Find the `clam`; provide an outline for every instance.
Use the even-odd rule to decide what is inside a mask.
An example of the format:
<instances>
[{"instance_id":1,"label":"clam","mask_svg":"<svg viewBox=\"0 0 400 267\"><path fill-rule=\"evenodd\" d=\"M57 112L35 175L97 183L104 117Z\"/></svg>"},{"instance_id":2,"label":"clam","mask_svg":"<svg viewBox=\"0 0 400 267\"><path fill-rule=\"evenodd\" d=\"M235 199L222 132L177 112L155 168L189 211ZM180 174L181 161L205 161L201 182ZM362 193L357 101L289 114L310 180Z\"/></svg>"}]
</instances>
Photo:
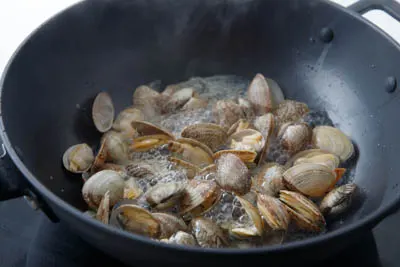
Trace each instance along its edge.
<instances>
[{"instance_id":1,"label":"clam","mask_svg":"<svg viewBox=\"0 0 400 267\"><path fill-rule=\"evenodd\" d=\"M105 144L106 149L107 153L107 157L106 160L109 160L115 163L123 164L127 162L129 157L129 147L127 138L122 134L118 132L112 131L108 131L102 138L102 142L106 143Z\"/></svg>"},{"instance_id":2,"label":"clam","mask_svg":"<svg viewBox=\"0 0 400 267\"><path fill-rule=\"evenodd\" d=\"M243 238L258 236L262 236L264 227L263 221L256 207L252 205L249 201L241 197L236 196L237 199L245 210L247 216L248 216L249 220L249 224L247 225L240 225L239 227L235 227L231 229L231 233L238 237Z\"/></svg>"},{"instance_id":3,"label":"clam","mask_svg":"<svg viewBox=\"0 0 400 267\"><path fill-rule=\"evenodd\" d=\"M250 120L255 116L254 111L252 105L249 100L242 98L238 98L238 103L243 112L245 117Z\"/></svg>"},{"instance_id":4,"label":"clam","mask_svg":"<svg viewBox=\"0 0 400 267\"><path fill-rule=\"evenodd\" d=\"M143 191L142 191L134 178L129 178L125 183L123 194L123 198L126 199L136 199L143 194Z\"/></svg>"},{"instance_id":5,"label":"clam","mask_svg":"<svg viewBox=\"0 0 400 267\"><path fill-rule=\"evenodd\" d=\"M152 166L146 163L142 162L130 162L132 163L128 163L125 167L125 170L128 176L139 178L144 178L149 177L154 175L153 168Z\"/></svg>"},{"instance_id":6,"label":"clam","mask_svg":"<svg viewBox=\"0 0 400 267\"><path fill-rule=\"evenodd\" d=\"M257 74L249 86L247 90L247 96L257 116L258 115L262 115L272 110L274 106L271 89L268 84L265 78L262 74Z\"/></svg>"},{"instance_id":7,"label":"clam","mask_svg":"<svg viewBox=\"0 0 400 267\"><path fill-rule=\"evenodd\" d=\"M260 156L258 160L258 165L260 165L264 162L264 158L266 157L269 145L273 136L275 128L275 120L274 116L270 113L268 113L264 115L259 117L255 120L255 125L256 129L258 129L263 136L265 140L265 143L263 148L260 154Z\"/></svg>"},{"instance_id":8,"label":"clam","mask_svg":"<svg viewBox=\"0 0 400 267\"><path fill-rule=\"evenodd\" d=\"M143 151L147 151L153 148L158 147L164 144L168 143L169 140L174 140L174 136L166 130L163 129L155 125L148 122L142 121L132 121L131 123L132 127L136 130L139 135L139 137L134 138L131 147L133 151L139 152Z\"/></svg>"},{"instance_id":9,"label":"clam","mask_svg":"<svg viewBox=\"0 0 400 267\"><path fill-rule=\"evenodd\" d=\"M298 159L294 162L294 165L298 165L304 163L312 163L321 164L331 168L333 170L334 170L338 167L340 163L340 159L335 155L333 154L327 153L325 154L321 154L310 157L302 157Z\"/></svg>"},{"instance_id":10,"label":"clam","mask_svg":"<svg viewBox=\"0 0 400 267\"><path fill-rule=\"evenodd\" d=\"M285 206L279 199L263 194L258 194L257 199L257 207L263 217L270 228L275 231L284 230L282 231L287 231L289 224L290 220L290 216Z\"/></svg>"},{"instance_id":11,"label":"clam","mask_svg":"<svg viewBox=\"0 0 400 267\"><path fill-rule=\"evenodd\" d=\"M134 136L136 133L131 124L132 121L137 121L137 120L141 121L145 119L143 112L141 110L134 108L126 108L118 114L113 124L113 129L119 132L123 132L127 135Z\"/></svg>"},{"instance_id":12,"label":"clam","mask_svg":"<svg viewBox=\"0 0 400 267\"><path fill-rule=\"evenodd\" d=\"M172 182L168 183L160 184L150 188L146 193L145 196L148 203L153 207L158 210L164 210L170 208L174 206L179 202L183 195L186 185L185 183L177 182Z\"/></svg>"},{"instance_id":13,"label":"clam","mask_svg":"<svg viewBox=\"0 0 400 267\"><path fill-rule=\"evenodd\" d=\"M179 90L172 94L172 95L168 101L162 108L165 113L173 112L182 108L191 98L196 96L196 92L194 88L184 88Z\"/></svg>"},{"instance_id":14,"label":"clam","mask_svg":"<svg viewBox=\"0 0 400 267\"><path fill-rule=\"evenodd\" d=\"M265 145L265 140L261 133L255 130L251 129L247 129L235 133L230 136L228 140L228 143L231 149L236 150L254 151L254 152L258 153L263 150L263 149Z\"/></svg>"},{"instance_id":15,"label":"clam","mask_svg":"<svg viewBox=\"0 0 400 267\"><path fill-rule=\"evenodd\" d=\"M188 216L197 216L202 214L211 209L219 200L222 194L221 190L215 181L209 180L191 180L186 187L184 195L180 203L180 214L184 215L188 213Z\"/></svg>"},{"instance_id":16,"label":"clam","mask_svg":"<svg viewBox=\"0 0 400 267\"><path fill-rule=\"evenodd\" d=\"M197 246L197 244L196 240L192 235L182 231L179 231L177 232L169 238L168 242L169 244L173 244L189 246Z\"/></svg>"},{"instance_id":17,"label":"clam","mask_svg":"<svg viewBox=\"0 0 400 267\"><path fill-rule=\"evenodd\" d=\"M221 101L217 101L213 108L213 114L217 123L227 130L235 123L240 119L245 117L245 116L240 106L236 103L231 100L219 100Z\"/></svg>"},{"instance_id":18,"label":"clam","mask_svg":"<svg viewBox=\"0 0 400 267\"><path fill-rule=\"evenodd\" d=\"M83 173L90 169L94 161L94 155L92 149L86 144L77 144L67 149L63 155L63 164L65 168L66 169L71 172L76 173Z\"/></svg>"},{"instance_id":19,"label":"clam","mask_svg":"<svg viewBox=\"0 0 400 267\"><path fill-rule=\"evenodd\" d=\"M158 238L161 233L161 229L159 221L148 211L139 206L132 204L121 204L112 210L110 221L110 224L114 226L136 234L147 236L153 238Z\"/></svg>"},{"instance_id":20,"label":"clam","mask_svg":"<svg viewBox=\"0 0 400 267\"><path fill-rule=\"evenodd\" d=\"M216 224L212 220L204 218L196 218L191 221L191 225L192 233L196 239L197 243L204 248L220 248L228 246L229 242L222 229Z\"/></svg>"},{"instance_id":21,"label":"clam","mask_svg":"<svg viewBox=\"0 0 400 267\"><path fill-rule=\"evenodd\" d=\"M84 184L82 190L82 194L84 199L90 208L97 209L103 197L107 191L109 191L110 207L113 207L117 202L123 198L125 183L123 176L120 172L109 170L103 170L91 176Z\"/></svg>"},{"instance_id":22,"label":"clam","mask_svg":"<svg viewBox=\"0 0 400 267\"><path fill-rule=\"evenodd\" d=\"M216 180L219 185L225 190L235 193L239 195L243 195L250 191L251 185L251 180L248 168L239 157L233 154L225 154L218 159L216 163L217 171Z\"/></svg>"},{"instance_id":23,"label":"clam","mask_svg":"<svg viewBox=\"0 0 400 267\"><path fill-rule=\"evenodd\" d=\"M325 227L325 220L323 216L316 205L310 200L299 193L290 191L282 190L279 198L285 205L293 221L296 222L297 226L303 230L315 232L321 232Z\"/></svg>"},{"instance_id":24,"label":"clam","mask_svg":"<svg viewBox=\"0 0 400 267\"><path fill-rule=\"evenodd\" d=\"M274 111L275 118L277 122L281 125L285 123L291 122L295 122L297 121L309 112L309 108L308 107L305 103L289 100L284 100L286 101L281 102Z\"/></svg>"},{"instance_id":25,"label":"clam","mask_svg":"<svg viewBox=\"0 0 400 267\"><path fill-rule=\"evenodd\" d=\"M336 188L329 192L320 203L320 209L323 214L329 216L336 216L341 213L345 212L351 205L352 197L356 191L357 185L353 183L349 183L351 184L346 184Z\"/></svg>"},{"instance_id":26,"label":"clam","mask_svg":"<svg viewBox=\"0 0 400 267\"><path fill-rule=\"evenodd\" d=\"M283 92L281 88L276 81L270 78L266 78L266 80L271 92L273 107L274 108L285 100Z\"/></svg>"},{"instance_id":27,"label":"clam","mask_svg":"<svg viewBox=\"0 0 400 267\"><path fill-rule=\"evenodd\" d=\"M189 162L182 160L178 158L173 157L169 157L168 159L172 164L173 162L173 167L178 169L182 169L185 171L188 178L188 179L192 179L200 172L200 168L197 166Z\"/></svg>"},{"instance_id":28,"label":"clam","mask_svg":"<svg viewBox=\"0 0 400 267\"><path fill-rule=\"evenodd\" d=\"M175 156L191 163L197 166L206 166L213 163L213 154L210 148L203 144L193 139L187 138L181 138L175 141L168 141L168 148L173 154Z\"/></svg>"},{"instance_id":29,"label":"clam","mask_svg":"<svg viewBox=\"0 0 400 267\"><path fill-rule=\"evenodd\" d=\"M188 102L180 109L183 111L190 111L199 109L204 108L205 108L208 106L208 102L204 99L196 97L191 97Z\"/></svg>"},{"instance_id":30,"label":"clam","mask_svg":"<svg viewBox=\"0 0 400 267\"><path fill-rule=\"evenodd\" d=\"M223 156L227 154L231 154L235 155L241 159L244 163L250 163L254 162L257 156L257 154L255 151L241 150L221 150L213 154L214 161L215 160L217 160Z\"/></svg>"},{"instance_id":31,"label":"clam","mask_svg":"<svg viewBox=\"0 0 400 267\"><path fill-rule=\"evenodd\" d=\"M336 128L328 126L319 126L313 129L312 143L314 147L321 149L336 155L340 158L341 161L345 161L351 157L354 153L354 147L350 139L340 130Z\"/></svg>"},{"instance_id":32,"label":"clam","mask_svg":"<svg viewBox=\"0 0 400 267\"><path fill-rule=\"evenodd\" d=\"M208 123L201 123L197 124L190 125L184 128L181 134L182 137L194 139L208 146L212 151L216 151L220 147L225 144L228 136L225 130L220 126L216 124Z\"/></svg>"},{"instance_id":33,"label":"clam","mask_svg":"<svg viewBox=\"0 0 400 267\"><path fill-rule=\"evenodd\" d=\"M91 168L90 169L90 173L93 174L101 170L105 170L106 168L103 166L105 165L107 160L108 160L108 151L107 144L105 139L104 138L101 142L101 144L93 163Z\"/></svg>"},{"instance_id":34,"label":"clam","mask_svg":"<svg viewBox=\"0 0 400 267\"><path fill-rule=\"evenodd\" d=\"M293 166L293 165L298 159L302 158L307 159L305 158L310 158L315 156L324 154L329 153L320 149L309 149L307 150L306 150L299 152L293 156L287 161L285 165L285 169L287 169Z\"/></svg>"},{"instance_id":35,"label":"clam","mask_svg":"<svg viewBox=\"0 0 400 267\"><path fill-rule=\"evenodd\" d=\"M137 87L133 95L133 107L138 109L141 110L146 120L147 119L151 119L161 114L160 97L160 93L154 90L147 86L144 85Z\"/></svg>"},{"instance_id":36,"label":"clam","mask_svg":"<svg viewBox=\"0 0 400 267\"><path fill-rule=\"evenodd\" d=\"M282 146L284 148L292 154L297 152L303 149L309 142L311 138L311 130L307 124L300 123L298 124L288 123L283 125L282 125L278 134L279 139Z\"/></svg>"},{"instance_id":37,"label":"clam","mask_svg":"<svg viewBox=\"0 0 400 267\"><path fill-rule=\"evenodd\" d=\"M265 163L260 170L256 176L254 182L255 186L264 193L270 196L278 196L279 192L285 188L283 183L283 179L284 167L276 163Z\"/></svg>"},{"instance_id":38,"label":"clam","mask_svg":"<svg viewBox=\"0 0 400 267\"><path fill-rule=\"evenodd\" d=\"M110 210L110 194L108 190L104 195L99 205L99 207L97 211L96 218L98 220L105 224L108 224L109 222Z\"/></svg>"},{"instance_id":39,"label":"clam","mask_svg":"<svg viewBox=\"0 0 400 267\"><path fill-rule=\"evenodd\" d=\"M111 128L113 124L114 114L114 108L112 100L109 94L105 92L100 92L96 97L93 104L92 109L92 116L94 124L98 131L102 132L103 133L111 129Z\"/></svg>"},{"instance_id":40,"label":"clam","mask_svg":"<svg viewBox=\"0 0 400 267\"><path fill-rule=\"evenodd\" d=\"M227 132L227 135L230 136L235 133L246 129L251 129L253 127L251 123L247 120L243 119L241 119L239 120L231 126Z\"/></svg>"},{"instance_id":41,"label":"clam","mask_svg":"<svg viewBox=\"0 0 400 267\"><path fill-rule=\"evenodd\" d=\"M287 188L295 190L305 195L313 197L321 197L325 195L332 187L336 182L336 174L331 168L324 165L312 163L301 163L303 164L296 165L292 167L283 173L283 177L284 183Z\"/></svg>"},{"instance_id":42,"label":"clam","mask_svg":"<svg viewBox=\"0 0 400 267\"><path fill-rule=\"evenodd\" d=\"M168 98L168 99L176 92L177 88L177 86L175 85L168 85L161 94L162 95Z\"/></svg>"},{"instance_id":43,"label":"clam","mask_svg":"<svg viewBox=\"0 0 400 267\"><path fill-rule=\"evenodd\" d=\"M188 229L187 225L185 223L182 219L175 216L171 214L165 213L152 213L153 217L159 222L160 226L160 234L159 238L161 239L166 238L170 238L171 236L179 231L187 231Z\"/></svg>"}]
</instances>

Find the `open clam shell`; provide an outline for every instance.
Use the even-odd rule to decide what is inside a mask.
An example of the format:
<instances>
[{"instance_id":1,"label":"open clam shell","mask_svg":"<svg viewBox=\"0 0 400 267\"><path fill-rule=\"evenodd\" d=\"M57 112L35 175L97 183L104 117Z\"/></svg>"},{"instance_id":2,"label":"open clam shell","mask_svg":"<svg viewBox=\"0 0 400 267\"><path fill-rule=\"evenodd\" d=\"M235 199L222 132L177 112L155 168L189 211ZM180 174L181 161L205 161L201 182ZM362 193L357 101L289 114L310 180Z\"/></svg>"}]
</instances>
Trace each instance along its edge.
<instances>
[{"instance_id":1,"label":"open clam shell","mask_svg":"<svg viewBox=\"0 0 400 267\"><path fill-rule=\"evenodd\" d=\"M170 141L168 144L168 149L172 152L174 156L180 158L193 164L200 167L209 165L213 163L213 154L211 149L204 144L193 139L187 138L181 138L175 141Z\"/></svg>"},{"instance_id":2,"label":"open clam shell","mask_svg":"<svg viewBox=\"0 0 400 267\"><path fill-rule=\"evenodd\" d=\"M282 190L279 198L285 205L292 218L296 223L299 228L306 231L316 232L320 232L324 230L326 224L324 218L322 214L318 208L313 202L302 195L300 193Z\"/></svg>"},{"instance_id":3,"label":"open clam shell","mask_svg":"<svg viewBox=\"0 0 400 267\"><path fill-rule=\"evenodd\" d=\"M98 131L102 132L103 133L111 129L112 125L113 125L114 115L114 106L111 98L109 94L105 92L100 92L96 97L93 104L92 109L92 116L94 124Z\"/></svg>"},{"instance_id":4,"label":"open clam shell","mask_svg":"<svg viewBox=\"0 0 400 267\"><path fill-rule=\"evenodd\" d=\"M237 198L244 209L250 221L250 225L245 225L231 229L231 232L236 236L242 237L243 238L247 237L262 236L264 228L264 223L256 207L252 205L249 201L241 197L237 196L236 198Z\"/></svg>"},{"instance_id":5,"label":"open clam shell","mask_svg":"<svg viewBox=\"0 0 400 267\"><path fill-rule=\"evenodd\" d=\"M136 199L143 194L143 192L139 186L134 178L129 178L131 179L126 180L123 194L123 198L126 199Z\"/></svg>"},{"instance_id":6,"label":"open clam shell","mask_svg":"<svg viewBox=\"0 0 400 267\"><path fill-rule=\"evenodd\" d=\"M320 149L309 149L307 150L301 151L296 154L289 159L286 163L285 165L285 169L288 169L293 166L296 161L301 158L303 159L310 158L315 156L324 154L329 153Z\"/></svg>"},{"instance_id":7,"label":"open clam shell","mask_svg":"<svg viewBox=\"0 0 400 267\"><path fill-rule=\"evenodd\" d=\"M186 138L190 138L198 141L204 144L209 147L212 151L216 151L220 147L225 144L228 137L226 131L220 126L216 124L208 123L200 123L196 124L190 125L184 128L181 134L182 137Z\"/></svg>"},{"instance_id":8,"label":"open clam shell","mask_svg":"<svg viewBox=\"0 0 400 267\"><path fill-rule=\"evenodd\" d=\"M265 145L265 140L262 134L256 130L250 129L247 129L240 131L233 134L229 137L228 141L227 141L231 149L236 150L254 151L258 153L262 151Z\"/></svg>"},{"instance_id":9,"label":"open clam shell","mask_svg":"<svg viewBox=\"0 0 400 267\"><path fill-rule=\"evenodd\" d=\"M283 176L286 187L293 189L305 195L313 197L321 197L325 195L332 187L336 182L336 174L331 168L321 164L309 163L301 163L303 164L296 165L284 172Z\"/></svg>"},{"instance_id":10,"label":"open clam shell","mask_svg":"<svg viewBox=\"0 0 400 267\"><path fill-rule=\"evenodd\" d=\"M244 115L248 120L252 120L255 115L252 105L249 100L242 98L238 98L238 103L241 108Z\"/></svg>"},{"instance_id":11,"label":"open clam shell","mask_svg":"<svg viewBox=\"0 0 400 267\"><path fill-rule=\"evenodd\" d=\"M221 150L215 153L214 154L213 156L214 160L217 160L222 157L222 156L227 154L231 154L235 155L240 158L243 162L248 163L253 163L255 160L257 156L257 154L255 151L241 150L235 150L231 149L233 150Z\"/></svg>"},{"instance_id":12,"label":"open clam shell","mask_svg":"<svg viewBox=\"0 0 400 267\"><path fill-rule=\"evenodd\" d=\"M166 213L152 213L153 217L159 222L160 226L160 234L159 238L161 239L166 238L170 238L171 236L179 231L187 231L188 227L184 221L180 218L179 218L174 215Z\"/></svg>"},{"instance_id":13,"label":"open clam shell","mask_svg":"<svg viewBox=\"0 0 400 267\"><path fill-rule=\"evenodd\" d=\"M225 190L235 193L239 195L243 195L249 192L251 187L251 180L248 168L247 167L240 158L233 154L225 154L218 159L216 163L217 171L216 180L219 185Z\"/></svg>"},{"instance_id":14,"label":"open clam shell","mask_svg":"<svg viewBox=\"0 0 400 267\"><path fill-rule=\"evenodd\" d=\"M281 126L281 128L278 134L279 139L282 146L284 148L292 154L297 152L301 150L309 144L312 134L312 132L308 125L301 123L297 124L289 123Z\"/></svg>"},{"instance_id":15,"label":"open clam shell","mask_svg":"<svg viewBox=\"0 0 400 267\"><path fill-rule=\"evenodd\" d=\"M231 126L227 132L227 135L230 136L235 133L246 129L252 129L253 127L253 125L248 120L244 119L241 119L239 120Z\"/></svg>"},{"instance_id":16,"label":"open clam shell","mask_svg":"<svg viewBox=\"0 0 400 267\"><path fill-rule=\"evenodd\" d=\"M205 108L209 105L208 104L207 100L197 97L191 97L187 103L180 109L183 111L190 111L199 109L204 108Z\"/></svg>"},{"instance_id":17,"label":"open clam shell","mask_svg":"<svg viewBox=\"0 0 400 267\"><path fill-rule=\"evenodd\" d=\"M191 225L192 233L195 237L197 242L201 247L206 248L220 248L225 247L229 245L229 241L222 229L216 224L212 221L208 219L204 218L196 218L192 220Z\"/></svg>"},{"instance_id":18,"label":"open clam shell","mask_svg":"<svg viewBox=\"0 0 400 267\"><path fill-rule=\"evenodd\" d=\"M139 206L132 204L121 204L112 210L110 221L110 224L114 226L136 234L147 236L153 238L158 238L161 233L161 229L159 221L148 211Z\"/></svg>"},{"instance_id":19,"label":"open clam shell","mask_svg":"<svg viewBox=\"0 0 400 267\"><path fill-rule=\"evenodd\" d=\"M220 188L215 181L209 180L191 180L186 187L184 195L180 203L180 214L184 215L188 213L191 217L200 215L211 209L219 200L221 198L222 192Z\"/></svg>"},{"instance_id":20,"label":"open clam shell","mask_svg":"<svg viewBox=\"0 0 400 267\"><path fill-rule=\"evenodd\" d=\"M89 170L93 163L95 158L92 149L86 144L77 144L67 149L63 155L63 162L64 168L71 172L76 173L83 173Z\"/></svg>"},{"instance_id":21,"label":"open clam shell","mask_svg":"<svg viewBox=\"0 0 400 267\"><path fill-rule=\"evenodd\" d=\"M290 216L285 206L279 199L267 195L261 194L257 194L257 207L263 217L268 225L272 230L278 231L280 230L287 231L290 221Z\"/></svg>"},{"instance_id":22,"label":"open clam shell","mask_svg":"<svg viewBox=\"0 0 400 267\"><path fill-rule=\"evenodd\" d=\"M97 211L96 218L98 220L105 224L108 224L109 222L110 210L110 194L108 190L103 197L99 205L99 207Z\"/></svg>"},{"instance_id":23,"label":"open clam shell","mask_svg":"<svg viewBox=\"0 0 400 267\"><path fill-rule=\"evenodd\" d=\"M276 163L265 163L261 168L254 180L254 183L257 189L266 194L270 196L278 196L279 192L285 188L283 181L283 176L284 170L283 166Z\"/></svg>"},{"instance_id":24,"label":"open clam shell","mask_svg":"<svg viewBox=\"0 0 400 267\"><path fill-rule=\"evenodd\" d=\"M304 163L312 163L321 164L326 166L334 170L339 167L340 161L339 157L336 156L336 155L328 153L324 154L321 154L307 158L308 157L304 157L297 159L294 163L294 165L298 165Z\"/></svg>"},{"instance_id":25,"label":"open clam shell","mask_svg":"<svg viewBox=\"0 0 400 267\"><path fill-rule=\"evenodd\" d=\"M169 244L173 244L189 246L197 246L197 243L195 238L191 234L181 231L179 231L177 232L169 238L168 242Z\"/></svg>"},{"instance_id":26,"label":"open clam shell","mask_svg":"<svg viewBox=\"0 0 400 267\"><path fill-rule=\"evenodd\" d=\"M159 135L163 135L167 136L171 139L175 139L173 135L168 131L164 129L149 122L136 120L131 122L131 126L136 130L139 135L140 136Z\"/></svg>"},{"instance_id":27,"label":"open clam shell","mask_svg":"<svg viewBox=\"0 0 400 267\"><path fill-rule=\"evenodd\" d=\"M107 191L109 191L110 207L112 207L119 201L123 198L125 183L124 179L122 174L118 172L110 170L103 170L91 176L84 184L82 190L82 194L84 199L90 208L97 209L103 197Z\"/></svg>"},{"instance_id":28,"label":"open clam shell","mask_svg":"<svg viewBox=\"0 0 400 267\"><path fill-rule=\"evenodd\" d=\"M179 169L183 169L186 173L187 178L189 179L193 179L201 170L199 167L189 162L182 160L178 158L172 157L168 157L168 159L172 164L173 162L173 167Z\"/></svg>"},{"instance_id":29,"label":"open clam shell","mask_svg":"<svg viewBox=\"0 0 400 267\"><path fill-rule=\"evenodd\" d=\"M138 109L141 110L146 120L147 119L151 119L161 114L161 103L160 93L154 90L148 86L142 85L135 89L135 91L133 95L133 107Z\"/></svg>"},{"instance_id":30,"label":"open clam shell","mask_svg":"<svg viewBox=\"0 0 400 267\"><path fill-rule=\"evenodd\" d=\"M152 187L146 192L145 196L148 203L153 207L158 210L164 210L169 208L178 204L180 200L183 196L185 188L186 188L186 184L181 182L169 182L171 183L166 183L155 185L157 186Z\"/></svg>"},{"instance_id":31,"label":"open clam shell","mask_svg":"<svg viewBox=\"0 0 400 267\"><path fill-rule=\"evenodd\" d=\"M236 103L230 100L220 100L214 105L213 110L213 114L217 123L227 130L235 123L240 119L245 118L244 112L242 110L240 106Z\"/></svg>"},{"instance_id":32,"label":"open clam shell","mask_svg":"<svg viewBox=\"0 0 400 267\"><path fill-rule=\"evenodd\" d=\"M336 188L329 192L320 203L320 209L323 214L329 216L336 216L346 211L350 207L352 198L357 188L357 184L351 183Z\"/></svg>"},{"instance_id":33,"label":"open clam shell","mask_svg":"<svg viewBox=\"0 0 400 267\"><path fill-rule=\"evenodd\" d=\"M341 161L345 161L351 157L354 153L354 147L350 139L340 130L336 128L328 126L319 126L314 128L313 132L312 141L313 146L320 149L327 151L338 156Z\"/></svg>"},{"instance_id":34,"label":"open clam shell","mask_svg":"<svg viewBox=\"0 0 400 267\"><path fill-rule=\"evenodd\" d=\"M108 160L118 164L124 164L128 162L129 156L129 143L126 137L122 134L118 132L112 131L110 131L105 134L104 134L102 138L102 142L105 142L106 152L107 150L107 156L106 160Z\"/></svg>"},{"instance_id":35,"label":"open clam shell","mask_svg":"<svg viewBox=\"0 0 400 267\"><path fill-rule=\"evenodd\" d=\"M142 121L145 119L144 115L142 111L136 108L126 108L119 113L115 120L113 124L113 129L117 131L125 133L127 135L134 136L136 133L131 124L132 121L138 121L136 120Z\"/></svg>"},{"instance_id":36,"label":"open clam shell","mask_svg":"<svg viewBox=\"0 0 400 267\"><path fill-rule=\"evenodd\" d=\"M196 92L194 88L183 88L173 93L172 95L167 102L163 106L162 110L164 111L162 112L168 113L173 112L182 108L191 98L196 96Z\"/></svg>"}]
</instances>

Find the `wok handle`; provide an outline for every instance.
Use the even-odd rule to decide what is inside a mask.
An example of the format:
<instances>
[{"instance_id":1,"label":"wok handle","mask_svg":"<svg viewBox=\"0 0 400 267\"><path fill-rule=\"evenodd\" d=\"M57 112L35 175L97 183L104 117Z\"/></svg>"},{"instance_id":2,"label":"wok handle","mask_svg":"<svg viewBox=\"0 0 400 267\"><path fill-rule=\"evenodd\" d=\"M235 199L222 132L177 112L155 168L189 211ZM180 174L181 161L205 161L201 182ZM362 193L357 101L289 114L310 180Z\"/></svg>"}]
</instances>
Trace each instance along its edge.
<instances>
[{"instance_id":1,"label":"wok handle","mask_svg":"<svg viewBox=\"0 0 400 267\"><path fill-rule=\"evenodd\" d=\"M3 143L0 138L0 201L4 201L15 198L21 197L23 196L24 198L32 208L36 210L40 209L52 222L58 222L59 220L52 210L45 201L41 198L39 194L36 194L34 189L26 180L8 155Z\"/></svg>"},{"instance_id":2,"label":"wok handle","mask_svg":"<svg viewBox=\"0 0 400 267\"><path fill-rule=\"evenodd\" d=\"M358 13L363 14L369 11L374 9L378 9L382 10L386 12L394 18L399 21L400 21L400 3L399 3L395 0L359 0L359 1L349 6L348 8Z\"/></svg>"}]
</instances>

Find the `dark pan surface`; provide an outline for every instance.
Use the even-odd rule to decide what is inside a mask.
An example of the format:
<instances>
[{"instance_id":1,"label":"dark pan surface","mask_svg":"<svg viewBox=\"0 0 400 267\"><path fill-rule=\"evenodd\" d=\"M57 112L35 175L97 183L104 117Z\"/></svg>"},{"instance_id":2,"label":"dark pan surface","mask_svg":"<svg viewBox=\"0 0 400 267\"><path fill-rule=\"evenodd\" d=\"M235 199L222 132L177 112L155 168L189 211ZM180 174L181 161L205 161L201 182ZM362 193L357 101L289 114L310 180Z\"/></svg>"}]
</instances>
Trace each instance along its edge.
<instances>
[{"instance_id":1,"label":"dark pan surface","mask_svg":"<svg viewBox=\"0 0 400 267\"><path fill-rule=\"evenodd\" d=\"M354 179L364 190L367 196L362 206L347 219L345 223L354 221L378 211L398 198L397 177L400 173L400 166L397 162L400 129L396 122L399 111L399 93L388 94L384 89L387 76L400 77L400 53L396 45L364 21L331 4L314 0L306 1L289 0L285 1L223 1L121 0L117 1L87 1L77 5L48 22L27 41L12 60L4 79L1 106L2 117L8 139L12 144L11 154L17 153L20 160L45 187L70 204L80 209L86 208L80 196L81 178L67 173L61 168L61 156L65 149L75 143L86 142L92 145L97 144L100 136L95 130L90 118L90 103L100 90L107 90L112 96L118 110L130 104L134 87L160 78L166 84L187 79L192 76L209 76L219 74L236 74L250 79L258 72L277 80L288 98L306 102L313 108L326 110L335 124L352 138L360 151ZM328 26L334 30L334 40L326 45L319 38L320 29Z\"/></svg>"}]
</instances>

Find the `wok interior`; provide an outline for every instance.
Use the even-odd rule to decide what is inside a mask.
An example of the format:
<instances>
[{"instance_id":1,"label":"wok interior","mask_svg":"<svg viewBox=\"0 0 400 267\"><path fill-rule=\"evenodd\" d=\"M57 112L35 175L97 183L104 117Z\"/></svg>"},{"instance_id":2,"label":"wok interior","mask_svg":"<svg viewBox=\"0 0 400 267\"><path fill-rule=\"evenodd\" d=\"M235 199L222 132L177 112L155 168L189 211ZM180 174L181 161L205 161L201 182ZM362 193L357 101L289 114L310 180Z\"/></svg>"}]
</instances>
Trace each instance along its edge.
<instances>
[{"instance_id":1,"label":"wok interior","mask_svg":"<svg viewBox=\"0 0 400 267\"><path fill-rule=\"evenodd\" d=\"M182 81L194 76L209 76L223 74L236 74L250 79L258 72L274 79L281 85L287 98L306 102L312 108L325 109L335 124L352 138L359 150L355 182L364 190L367 197L345 220L350 222L366 215L394 199L398 193L396 177L400 170L396 155L399 150L397 116L400 110L398 93L387 94L384 87L385 79L389 75L400 77L400 68L394 65L400 61L399 49L379 33L359 20L327 3L316 1L239 1L175 1L171 0L127 1L85 1L53 19L27 41L12 62L4 82L2 101L2 113L8 137L25 165L51 191L77 208L84 210L86 206L81 197L82 177L68 173L62 169L61 157L66 148L73 144L85 142L95 146L100 138L91 121L91 104L95 95L102 90L110 92L118 111L131 104L133 90L139 85L160 79L165 84ZM326 44L318 39L319 30L326 26L332 27L335 35L333 42Z\"/></svg>"}]
</instances>

